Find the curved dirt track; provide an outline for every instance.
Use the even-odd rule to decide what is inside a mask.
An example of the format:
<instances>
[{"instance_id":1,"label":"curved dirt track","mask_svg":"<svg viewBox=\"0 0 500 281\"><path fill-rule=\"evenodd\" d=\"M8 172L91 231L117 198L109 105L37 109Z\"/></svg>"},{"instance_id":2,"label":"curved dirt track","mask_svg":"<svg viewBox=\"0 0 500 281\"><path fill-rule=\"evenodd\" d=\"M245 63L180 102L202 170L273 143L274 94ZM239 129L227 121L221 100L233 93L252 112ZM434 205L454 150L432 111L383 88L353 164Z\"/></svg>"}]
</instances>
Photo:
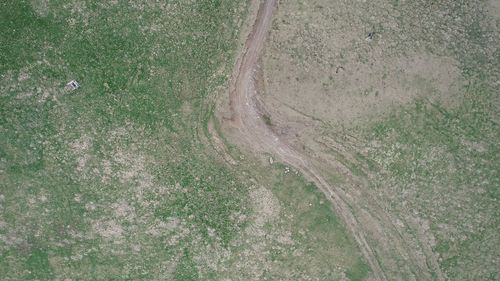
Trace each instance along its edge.
<instances>
[{"instance_id":1,"label":"curved dirt track","mask_svg":"<svg viewBox=\"0 0 500 281\"><path fill-rule=\"evenodd\" d=\"M372 270L374 279L379 280L387 280L377 260L373 251L367 242L361 227L347 204L337 190L328 184L319 173L314 170L303 155L277 136L265 123L261 116L257 98L257 90L254 75L257 70L259 59L269 30L271 26L273 12L277 4L277 0L265 0L261 3L251 32L236 63L230 85L230 97L231 119L232 125L238 129L241 138L254 149L271 153L281 161L296 168L317 185L330 201L343 220L358 244L362 253Z\"/></svg>"}]
</instances>

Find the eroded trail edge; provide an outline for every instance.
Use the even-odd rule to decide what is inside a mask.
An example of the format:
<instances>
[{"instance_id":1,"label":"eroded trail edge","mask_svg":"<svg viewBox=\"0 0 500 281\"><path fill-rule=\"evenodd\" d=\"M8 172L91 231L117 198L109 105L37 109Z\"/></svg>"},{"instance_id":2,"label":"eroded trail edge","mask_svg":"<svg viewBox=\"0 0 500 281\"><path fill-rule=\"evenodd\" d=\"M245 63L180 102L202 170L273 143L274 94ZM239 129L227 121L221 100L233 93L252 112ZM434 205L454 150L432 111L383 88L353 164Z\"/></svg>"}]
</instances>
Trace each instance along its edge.
<instances>
[{"instance_id":1,"label":"eroded trail edge","mask_svg":"<svg viewBox=\"0 0 500 281\"><path fill-rule=\"evenodd\" d=\"M231 123L237 129L241 139L254 150L268 152L274 155L281 161L295 168L316 184L319 189L325 194L327 199L331 202L338 214L343 220L359 246L362 253L372 270L375 280L387 280L377 260L373 251L367 242L363 231L347 203L342 198L341 191L330 185L308 162L305 156L281 139L267 126L262 118L258 105L256 81L254 77L266 38L271 26L273 13L277 5L277 0L265 0L260 2L259 9L253 27L239 56L232 74L230 85L230 97Z\"/></svg>"}]
</instances>

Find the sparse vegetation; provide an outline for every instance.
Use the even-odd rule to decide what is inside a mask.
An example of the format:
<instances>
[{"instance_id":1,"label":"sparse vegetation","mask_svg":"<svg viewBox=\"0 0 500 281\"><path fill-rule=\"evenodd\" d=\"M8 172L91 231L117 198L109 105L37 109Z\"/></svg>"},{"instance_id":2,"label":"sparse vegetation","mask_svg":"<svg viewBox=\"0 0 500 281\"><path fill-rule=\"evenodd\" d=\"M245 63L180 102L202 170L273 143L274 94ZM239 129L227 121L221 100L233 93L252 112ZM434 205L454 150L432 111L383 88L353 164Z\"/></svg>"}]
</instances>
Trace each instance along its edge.
<instances>
[{"instance_id":1,"label":"sparse vegetation","mask_svg":"<svg viewBox=\"0 0 500 281\"><path fill-rule=\"evenodd\" d=\"M372 215L373 224L366 223L365 227L386 274L390 280L424 279L477 280L498 280L498 245L495 233L499 232L498 209L500 178L498 114L499 110L500 70L498 7L495 1L338 1L285 2L280 8L265 59L268 96L263 99L275 127L288 130L288 139L298 146L306 144L307 151L318 159L318 167L333 178L332 182L349 194L359 219L363 221L366 211ZM402 239L403 246L384 240L393 235ZM367 42L366 35L373 30L376 34ZM345 71L336 72L341 65ZM322 119L317 123L312 117ZM411 255L421 255L412 260Z\"/></svg>"},{"instance_id":2,"label":"sparse vegetation","mask_svg":"<svg viewBox=\"0 0 500 281\"><path fill-rule=\"evenodd\" d=\"M268 126L272 126L272 124L270 116L266 114L265 113L262 117L264 121L264 123Z\"/></svg>"}]
</instances>

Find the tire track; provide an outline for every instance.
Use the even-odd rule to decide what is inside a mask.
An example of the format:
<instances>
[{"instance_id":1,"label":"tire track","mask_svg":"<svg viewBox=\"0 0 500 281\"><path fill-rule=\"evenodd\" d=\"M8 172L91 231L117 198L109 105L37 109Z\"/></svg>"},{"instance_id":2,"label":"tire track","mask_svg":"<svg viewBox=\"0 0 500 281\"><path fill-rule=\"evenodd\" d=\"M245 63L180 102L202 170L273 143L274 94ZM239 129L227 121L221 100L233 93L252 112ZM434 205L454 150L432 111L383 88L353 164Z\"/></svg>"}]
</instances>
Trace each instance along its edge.
<instances>
[{"instance_id":1,"label":"tire track","mask_svg":"<svg viewBox=\"0 0 500 281\"><path fill-rule=\"evenodd\" d=\"M230 99L231 123L239 132L239 136L251 147L256 150L266 151L274 154L277 158L300 171L310 180L314 182L332 204L357 242L363 255L370 267L376 280L383 280L387 279L379 264L373 251L367 241L363 232L349 206L343 199L341 192L328 184L319 173L314 170L303 155L277 136L265 123L259 111L255 75L264 44L272 23L272 16L278 0L265 0L260 2L259 9L253 27L237 60L230 83Z\"/></svg>"}]
</instances>

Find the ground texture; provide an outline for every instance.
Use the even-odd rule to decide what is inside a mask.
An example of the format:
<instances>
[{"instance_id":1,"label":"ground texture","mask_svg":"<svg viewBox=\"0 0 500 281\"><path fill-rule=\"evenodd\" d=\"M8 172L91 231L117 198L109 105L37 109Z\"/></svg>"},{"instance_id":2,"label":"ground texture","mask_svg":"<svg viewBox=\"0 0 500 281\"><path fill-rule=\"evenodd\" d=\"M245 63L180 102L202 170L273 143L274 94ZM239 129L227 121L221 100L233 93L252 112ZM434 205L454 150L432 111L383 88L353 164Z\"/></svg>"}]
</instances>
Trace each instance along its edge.
<instances>
[{"instance_id":1,"label":"ground texture","mask_svg":"<svg viewBox=\"0 0 500 281\"><path fill-rule=\"evenodd\" d=\"M500 1L486 1L358 1L336 0L287 1L177 0L166 1L10 0L0 2L0 229L0 280L499 280L499 265L500 131L500 51ZM81 87L72 91L64 85L74 79Z\"/></svg>"}]
</instances>

